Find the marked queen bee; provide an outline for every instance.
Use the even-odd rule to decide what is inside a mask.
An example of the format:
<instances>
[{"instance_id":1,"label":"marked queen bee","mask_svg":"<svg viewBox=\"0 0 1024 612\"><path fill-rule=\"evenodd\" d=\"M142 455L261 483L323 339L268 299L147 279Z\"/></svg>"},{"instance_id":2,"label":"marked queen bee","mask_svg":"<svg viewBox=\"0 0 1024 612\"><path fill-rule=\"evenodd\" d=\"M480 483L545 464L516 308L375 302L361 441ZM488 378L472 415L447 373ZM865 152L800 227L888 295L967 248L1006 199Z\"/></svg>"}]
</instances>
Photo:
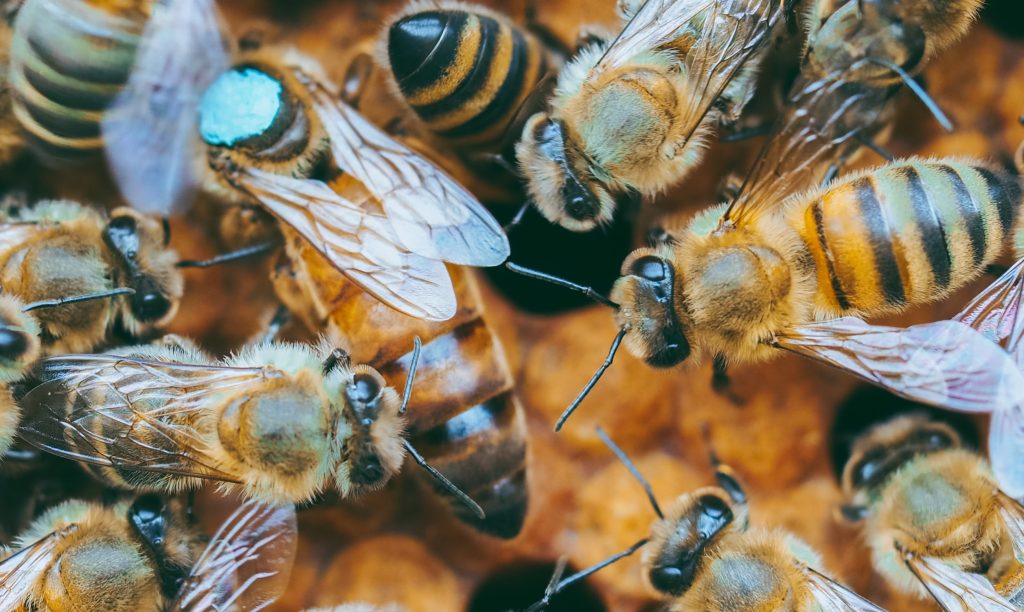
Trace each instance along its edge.
<instances>
[{"instance_id":1,"label":"marked queen bee","mask_svg":"<svg viewBox=\"0 0 1024 612\"><path fill-rule=\"evenodd\" d=\"M717 122L735 120L752 95L755 76L774 27L792 7L788 0L651 0L619 3L627 23L612 43L599 42L581 51L560 72L550 111L536 114L527 121L515 152L532 201L545 218L570 230L582 232L611 221L614 213L614 193L637 192L650 196L681 180L700 161L705 142Z\"/></svg>"},{"instance_id":2,"label":"marked queen bee","mask_svg":"<svg viewBox=\"0 0 1024 612\"><path fill-rule=\"evenodd\" d=\"M529 608L529 612L543 610L558 593L575 582L641 549L644 581L667 602L667 609L677 612L688 610L723 612L735 610L773 611L821 610L828 612L848 611L881 612L879 608L824 573L819 554L793 534L781 530L750 526L746 493L732 471L711 454L718 486L702 488L679 497L663 512L650 486L626 455L601 429L597 434L642 485L658 519L652 524L650 535L618 554L561 580L553 579L541 600Z\"/></svg>"},{"instance_id":3,"label":"marked queen bee","mask_svg":"<svg viewBox=\"0 0 1024 612\"><path fill-rule=\"evenodd\" d=\"M488 266L500 264L508 256L508 241L497 222L469 192L439 168L390 137L341 100L329 86L315 62L294 52L256 50L238 55L232 67L222 72L196 101L192 96L164 94L163 90L191 92L189 67L167 73L160 59L172 54L177 42L170 38L153 40L152 53L142 55L134 73L142 86L125 90L129 102L110 117L127 129L141 146L109 146L107 151L128 169L137 157L153 160L154 166L194 171L195 158L210 162L203 172L183 179L150 180L146 171L129 173L121 180L134 186L123 190L133 202L164 201L159 192L164 184L198 181L204 190L227 204L259 206L275 218L283 234L298 233L353 282L389 306L415 317L438 321L450 318L457 310L445 263ZM321 179L339 175L350 178L351 192L341 194ZM207 30L199 23L181 18L180 27ZM223 41L216 39L205 51L223 53ZM217 18L212 10L204 14L206 23ZM153 99L167 103L153 107ZM192 118L198 115L198 133Z\"/></svg>"},{"instance_id":4,"label":"marked queen bee","mask_svg":"<svg viewBox=\"0 0 1024 612\"><path fill-rule=\"evenodd\" d=\"M0 564L0 608L5 610L38 609L55 610L74 609L131 612L138 610L256 610L272 603L285 590L296 552L297 534L295 511L291 505L277 507L246 501L224 522L208 543L181 501L149 494L108 506L76 500L67 501L47 511L15 540L14 549Z\"/></svg>"},{"instance_id":5,"label":"marked queen bee","mask_svg":"<svg viewBox=\"0 0 1024 612\"><path fill-rule=\"evenodd\" d=\"M98 479L114 487L171 493L196 488L206 479L251 498L293 503L308 501L329 485L345 496L352 496L381 487L399 470L406 452L482 519L480 508L428 464L404 436L405 413L420 349L417 337L403 400L372 367L352 364L347 352L328 348L284 343L259 343L223 360L215 362L190 343L173 335L156 344L124 348L116 354L68 354L41 361L41 383L21 399L24 415L19 437L40 449L79 462Z\"/></svg>"}]
</instances>

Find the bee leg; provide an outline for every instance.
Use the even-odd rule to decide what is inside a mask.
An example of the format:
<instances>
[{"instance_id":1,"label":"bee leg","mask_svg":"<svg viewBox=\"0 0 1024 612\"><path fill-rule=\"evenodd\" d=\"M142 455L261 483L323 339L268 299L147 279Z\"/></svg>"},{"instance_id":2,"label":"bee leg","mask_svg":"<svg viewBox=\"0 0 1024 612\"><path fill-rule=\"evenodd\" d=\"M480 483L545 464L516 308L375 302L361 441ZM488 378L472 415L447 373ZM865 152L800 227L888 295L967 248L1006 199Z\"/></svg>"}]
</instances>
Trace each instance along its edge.
<instances>
[{"instance_id":1,"label":"bee leg","mask_svg":"<svg viewBox=\"0 0 1024 612\"><path fill-rule=\"evenodd\" d=\"M268 344L275 341L283 328L291 321L291 312L282 304L277 307L274 314L268 324L267 330L261 338L260 341L261 344Z\"/></svg>"},{"instance_id":2,"label":"bee leg","mask_svg":"<svg viewBox=\"0 0 1024 612\"><path fill-rule=\"evenodd\" d=\"M342 80L341 95L342 101L357 109L367 84L371 78L374 70L373 58L369 53L361 52L355 56L349 64Z\"/></svg>"},{"instance_id":3,"label":"bee leg","mask_svg":"<svg viewBox=\"0 0 1024 612\"><path fill-rule=\"evenodd\" d=\"M727 364L723 355L717 354L713 361L713 369L711 383L712 389L717 393L722 395L735 405L738 406L745 404L744 400L733 391L730 377L727 370Z\"/></svg>"},{"instance_id":4,"label":"bee leg","mask_svg":"<svg viewBox=\"0 0 1024 612\"><path fill-rule=\"evenodd\" d=\"M772 132L772 122L767 122L762 124L741 128L737 128L725 131L718 137L721 142L737 142L761 136L767 135Z\"/></svg>"},{"instance_id":5,"label":"bee leg","mask_svg":"<svg viewBox=\"0 0 1024 612\"><path fill-rule=\"evenodd\" d=\"M568 45L548 26L542 23L538 18L538 10L536 4L536 0L531 0L526 3L524 16L527 30L539 39L543 46L564 58L569 58L580 48L574 49Z\"/></svg>"},{"instance_id":6,"label":"bee leg","mask_svg":"<svg viewBox=\"0 0 1024 612\"><path fill-rule=\"evenodd\" d=\"M856 140L884 159L888 162L891 162L895 159L891 152L884 148L871 138L857 131L854 136Z\"/></svg>"}]
</instances>

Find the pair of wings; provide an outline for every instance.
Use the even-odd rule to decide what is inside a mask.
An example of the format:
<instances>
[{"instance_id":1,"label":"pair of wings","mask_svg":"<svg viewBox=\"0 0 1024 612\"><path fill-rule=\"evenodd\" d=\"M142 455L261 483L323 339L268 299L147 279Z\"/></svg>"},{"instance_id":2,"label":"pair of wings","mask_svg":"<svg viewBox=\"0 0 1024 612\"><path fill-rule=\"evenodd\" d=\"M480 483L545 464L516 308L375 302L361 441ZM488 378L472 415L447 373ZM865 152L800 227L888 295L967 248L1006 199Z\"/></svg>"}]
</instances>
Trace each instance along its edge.
<instances>
[{"instance_id":1,"label":"pair of wings","mask_svg":"<svg viewBox=\"0 0 1024 612\"><path fill-rule=\"evenodd\" d=\"M766 46L775 25L788 9L789 0L647 0L626 24L621 32L609 45L588 76L591 81L602 73L630 64L639 55L670 44L679 37L680 33L694 24L699 24L693 33L693 43L682 59L688 83L689 97L680 122L695 131L736 75Z\"/></svg>"},{"instance_id":2,"label":"pair of wings","mask_svg":"<svg viewBox=\"0 0 1024 612\"><path fill-rule=\"evenodd\" d=\"M804 564L803 568L808 587L823 612L884 612L884 610L851 590L814 569Z\"/></svg>"},{"instance_id":3,"label":"pair of wings","mask_svg":"<svg viewBox=\"0 0 1024 612\"><path fill-rule=\"evenodd\" d=\"M446 320L456 313L455 294L443 262L475 266L496 266L508 258L509 243L499 224L471 193L441 169L392 138L338 99L337 93L299 73L308 88L314 109L324 124L336 166L359 181L381 205L354 201L337 193L321 181L280 176L251 168L226 169L229 179L311 243L335 267L366 291L404 314L430 320ZM103 127L107 156L124 195L138 209L166 214L185 201L198 180L196 161L206 158L197 134L198 102L206 87L227 68L229 56L213 0L170 0L160 4L148 23L129 82L105 116Z\"/></svg>"},{"instance_id":4,"label":"pair of wings","mask_svg":"<svg viewBox=\"0 0 1024 612\"><path fill-rule=\"evenodd\" d=\"M203 365L135 359L116 355L70 354L42 360L42 377L46 381L33 389L22 400L23 416L18 435L25 441L47 452L69 459L112 468L148 471L172 476L201 478L238 483L241 476L230 472L206 450L206 435L195 427L196 420L220 394L258 388L267 377L279 374L268 368Z\"/></svg>"},{"instance_id":5,"label":"pair of wings","mask_svg":"<svg viewBox=\"0 0 1024 612\"><path fill-rule=\"evenodd\" d=\"M170 609L183 611L220 610L256 611L269 606L283 593L287 585L296 552L297 530L295 511L292 505L275 506L251 501L244 503L223 523L191 570ZM55 556L62 540L79 528L73 524L61 530L53 532L0 563L0 610L19 609L38 587L43 574L57 560Z\"/></svg>"}]
</instances>

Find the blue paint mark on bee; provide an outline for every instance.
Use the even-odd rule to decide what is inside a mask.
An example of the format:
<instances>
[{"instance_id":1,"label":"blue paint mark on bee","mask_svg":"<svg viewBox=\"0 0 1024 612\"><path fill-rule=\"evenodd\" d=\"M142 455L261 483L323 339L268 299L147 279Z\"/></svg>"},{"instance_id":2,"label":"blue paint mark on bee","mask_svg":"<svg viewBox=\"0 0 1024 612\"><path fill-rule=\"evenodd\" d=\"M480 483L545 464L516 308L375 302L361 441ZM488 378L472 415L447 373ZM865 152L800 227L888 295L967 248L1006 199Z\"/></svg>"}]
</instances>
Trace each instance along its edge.
<instances>
[{"instance_id":1,"label":"blue paint mark on bee","mask_svg":"<svg viewBox=\"0 0 1024 612\"><path fill-rule=\"evenodd\" d=\"M232 147L239 142L262 134L271 127L282 106L283 87L278 80L264 72L251 67L232 69L219 77L203 95L200 105L200 133L205 142L212 145Z\"/></svg>"}]
</instances>

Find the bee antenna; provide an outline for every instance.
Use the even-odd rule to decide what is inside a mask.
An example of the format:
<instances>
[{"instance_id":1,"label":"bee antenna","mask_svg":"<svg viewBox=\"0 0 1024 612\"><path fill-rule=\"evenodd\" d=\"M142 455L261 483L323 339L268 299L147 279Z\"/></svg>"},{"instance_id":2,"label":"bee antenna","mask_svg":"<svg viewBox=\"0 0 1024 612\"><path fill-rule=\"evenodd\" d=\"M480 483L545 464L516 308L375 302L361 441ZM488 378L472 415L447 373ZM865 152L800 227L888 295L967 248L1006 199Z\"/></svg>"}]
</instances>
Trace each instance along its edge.
<instances>
[{"instance_id":1,"label":"bee antenna","mask_svg":"<svg viewBox=\"0 0 1024 612\"><path fill-rule=\"evenodd\" d=\"M470 509L477 518L482 520L486 518L484 510L471 498L435 468L428 463L425 459L412 445L407 439L403 439L403 445L407 451L417 464L425 470L445 489Z\"/></svg>"},{"instance_id":2,"label":"bee antenna","mask_svg":"<svg viewBox=\"0 0 1024 612\"><path fill-rule=\"evenodd\" d=\"M599 425L596 429L597 435L602 441L616 456L625 466L633 476L644 488L653 509L660 519L665 519L664 515L657 501L650 484L631 460L626 454L606 433Z\"/></svg>"},{"instance_id":3,"label":"bee antenna","mask_svg":"<svg viewBox=\"0 0 1024 612\"><path fill-rule=\"evenodd\" d=\"M952 132L954 128L953 124L927 92L900 66L887 60L879 58L868 57L867 60L890 69L897 74L914 94L918 97L939 123L947 132Z\"/></svg>"},{"instance_id":4,"label":"bee antenna","mask_svg":"<svg viewBox=\"0 0 1024 612\"><path fill-rule=\"evenodd\" d=\"M511 262L507 262L505 266L511 272L564 287L574 291L582 293L596 302L610 307L616 310L619 310L619 305L590 287L584 286L562 278L542 272L521 266Z\"/></svg>"},{"instance_id":5,"label":"bee antenna","mask_svg":"<svg viewBox=\"0 0 1024 612\"><path fill-rule=\"evenodd\" d=\"M518 210L512 218L509 223L502 227L506 235L510 234L510 232L520 225L528 210L531 205L531 201L527 200Z\"/></svg>"},{"instance_id":6,"label":"bee antenna","mask_svg":"<svg viewBox=\"0 0 1024 612\"><path fill-rule=\"evenodd\" d=\"M526 612L537 612L546 609L553 597L573 584L610 565L634 553L648 542L648 538L643 538L625 550L615 554L596 564L559 581L553 588L549 585L545 590L544 598L527 608Z\"/></svg>"},{"instance_id":7,"label":"bee antenna","mask_svg":"<svg viewBox=\"0 0 1024 612\"><path fill-rule=\"evenodd\" d=\"M399 411L399 415L404 415L407 411L409 399L410 400L413 383L421 353L422 343L420 338L417 335L414 339L414 347L404 390L401 406Z\"/></svg>"},{"instance_id":8,"label":"bee antenna","mask_svg":"<svg viewBox=\"0 0 1024 612\"><path fill-rule=\"evenodd\" d=\"M275 240L265 242L256 244L218 255L209 259L203 260L181 260L175 264L177 268L206 268L232 262L249 257L266 253L275 249L281 245L280 241Z\"/></svg>"},{"instance_id":9,"label":"bee antenna","mask_svg":"<svg viewBox=\"0 0 1024 612\"><path fill-rule=\"evenodd\" d=\"M135 293L134 288L124 287L74 296L70 296L47 300L42 300L30 303L22 308L22 312L29 312L34 310L60 306L62 305L102 299L124 295L131 295Z\"/></svg>"},{"instance_id":10,"label":"bee antenna","mask_svg":"<svg viewBox=\"0 0 1024 612\"><path fill-rule=\"evenodd\" d=\"M747 504L747 498L742 486L731 468L722 462L715 449L712 442L710 424L705 420L701 425L702 438L708 451L710 463L714 470L717 483L729 495L734 504Z\"/></svg>"},{"instance_id":11,"label":"bee antenna","mask_svg":"<svg viewBox=\"0 0 1024 612\"><path fill-rule=\"evenodd\" d=\"M568 408L561 415L555 425L555 431L558 432L567 420L583 401L604 373L611 365L621 343L627 332L627 328L623 327L617 334L613 341L608 354L605 360Z\"/></svg>"}]
</instances>

